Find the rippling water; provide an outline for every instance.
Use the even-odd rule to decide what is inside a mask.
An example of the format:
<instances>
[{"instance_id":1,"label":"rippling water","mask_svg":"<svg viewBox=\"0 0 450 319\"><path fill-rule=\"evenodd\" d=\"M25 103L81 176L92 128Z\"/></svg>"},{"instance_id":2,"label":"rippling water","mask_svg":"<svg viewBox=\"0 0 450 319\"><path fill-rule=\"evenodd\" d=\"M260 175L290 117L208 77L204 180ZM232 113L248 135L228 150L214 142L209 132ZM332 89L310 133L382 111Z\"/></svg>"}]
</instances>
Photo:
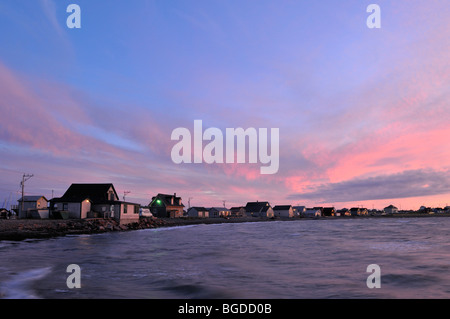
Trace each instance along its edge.
<instances>
[{"instance_id":1,"label":"rippling water","mask_svg":"<svg viewBox=\"0 0 450 319\"><path fill-rule=\"evenodd\" d=\"M0 295L4 298L450 298L450 218L430 217L426 218L394 218L311 220L283 221L253 223L201 225L77 236L19 242L0 242ZM81 268L81 288L69 289L66 284L68 264L78 264ZM381 288L369 289L366 284L368 264L378 264L381 269Z\"/></svg>"}]
</instances>

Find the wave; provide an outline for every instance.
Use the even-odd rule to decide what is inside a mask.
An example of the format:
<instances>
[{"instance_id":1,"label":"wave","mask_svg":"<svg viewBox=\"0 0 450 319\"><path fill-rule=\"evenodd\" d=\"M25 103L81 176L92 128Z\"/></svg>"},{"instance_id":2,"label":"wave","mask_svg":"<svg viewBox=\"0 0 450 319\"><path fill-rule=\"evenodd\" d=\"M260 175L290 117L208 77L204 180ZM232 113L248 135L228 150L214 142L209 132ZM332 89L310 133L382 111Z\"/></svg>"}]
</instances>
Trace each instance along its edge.
<instances>
[{"instance_id":1,"label":"wave","mask_svg":"<svg viewBox=\"0 0 450 319\"><path fill-rule=\"evenodd\" d=\"M0 296L5 299L39 299L39 296L32 290L31 286L34 282L43 278L49 274L51 270L51 267L41 268L28 270L20 273L13 276L8 280L2 283L0 287Z\"/></svg>"}]
</instances>

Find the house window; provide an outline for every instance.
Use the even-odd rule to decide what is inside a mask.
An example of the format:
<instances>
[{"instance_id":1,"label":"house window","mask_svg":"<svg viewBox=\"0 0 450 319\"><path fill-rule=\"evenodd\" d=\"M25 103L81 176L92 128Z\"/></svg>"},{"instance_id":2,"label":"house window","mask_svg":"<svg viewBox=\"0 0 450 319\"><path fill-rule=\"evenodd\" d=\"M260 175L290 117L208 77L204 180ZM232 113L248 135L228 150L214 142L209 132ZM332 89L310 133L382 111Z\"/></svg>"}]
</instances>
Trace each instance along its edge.
<instances>
[{"instance_id":1,"label":"house window","mask_svg":"<svg viewBox=\"0 0 450 319\"><path fill-rule=\"evenodd\" d=\"M127 211L128 205L125 204L124 206L124 210L123 213L126 214L127 214Z\"/></svg>"},{"instance_id":2,"label":"house window","mask_svg":"<svg viewBox=\"0 0 450 319\"><path fill-rule=\"evenodd\" d=\"M67 211L68 209L68 203L63 203L63 211Z\"/></svg>"},{"instance_id":3,"label":"house window","mask_svg":"<svg viewBox=\"0 0 450 319\"><path fill-rule=\"evenodd\" d=\"M134 214L139 214L139 207L138 206L134 206Z\"/></svg>"}]
</instances>

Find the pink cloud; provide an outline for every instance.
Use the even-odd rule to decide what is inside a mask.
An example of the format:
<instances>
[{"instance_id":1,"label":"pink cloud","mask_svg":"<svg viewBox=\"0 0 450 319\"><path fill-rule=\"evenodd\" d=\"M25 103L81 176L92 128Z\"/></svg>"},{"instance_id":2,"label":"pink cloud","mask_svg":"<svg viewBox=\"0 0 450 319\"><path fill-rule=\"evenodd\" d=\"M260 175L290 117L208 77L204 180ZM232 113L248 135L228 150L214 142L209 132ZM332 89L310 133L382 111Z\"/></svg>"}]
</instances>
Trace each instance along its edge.
<instances>
[{"instance_id":1,"label":"pink cloud","mask_svg":"<svg viewBox=\"0 0 450 319\"><path fill-rule=\"evenodd\" d=\"M81 93L67 86L44 80L30 79L9 69L5 64L0 63L0 106L3 121L0 130L1 138L6 141L28 146L60 156L71 156L82 151L86 152L93 156L107 153L119 158L127 159L129 154L124 150L116 145L103 141L82 128L95 127L112 136L121 136L145 147L156 154L168 154L168 142L170 138L170 134L164 131L148 111L134 107L132 112L129 106L112 110L107 106L100 108Z\"/></svg>"},{"instance_id":2,"label":"pink cloud","mask_svg":"<svg viewBox=\"0 0 450 319\"><path fill-rule=\"evenodd\" d=\"M0 95L2 98L0 102L0 108L2 112L2 124L0 132L2 139L12 143L16 143L30 146L36 149L47 151L60 155L68 155L74 151L83 148L87 148L93 151L100 146L95 140L83 136L79 134L75 134L56 119L51 108L48 108L45 100L31 89L25 77L16 75L4 65L0 63ZM58 92L58 87L52 89ZM64 102L70 104L70 100Z\"/></svg>"}]
</instances>

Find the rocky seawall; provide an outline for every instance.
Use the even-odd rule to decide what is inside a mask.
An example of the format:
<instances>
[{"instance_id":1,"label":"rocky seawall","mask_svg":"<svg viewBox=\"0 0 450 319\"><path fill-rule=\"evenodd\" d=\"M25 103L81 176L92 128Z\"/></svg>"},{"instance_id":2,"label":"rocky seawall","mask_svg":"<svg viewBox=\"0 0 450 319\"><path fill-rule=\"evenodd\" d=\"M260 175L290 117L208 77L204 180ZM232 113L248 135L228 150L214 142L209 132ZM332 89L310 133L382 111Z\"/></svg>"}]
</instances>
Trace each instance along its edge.
<instances>
[{"instance_id":1,"label":"rocky seawall","mask_svg":"<svg viewBox=\"0 0 450 319\"><path fill-rule=\"evenodd\" d=\"M87 234L92 234L116 231L124 231L142 229L161 227L165 225L165 221L157 218L141 218L138 222L134 222L129 224L121 224L113 219L102 219L69 220L0 220L0 240L20 241L26 239L34 239L49 238L68 235Z\"/></svg>"}]
</instances>

